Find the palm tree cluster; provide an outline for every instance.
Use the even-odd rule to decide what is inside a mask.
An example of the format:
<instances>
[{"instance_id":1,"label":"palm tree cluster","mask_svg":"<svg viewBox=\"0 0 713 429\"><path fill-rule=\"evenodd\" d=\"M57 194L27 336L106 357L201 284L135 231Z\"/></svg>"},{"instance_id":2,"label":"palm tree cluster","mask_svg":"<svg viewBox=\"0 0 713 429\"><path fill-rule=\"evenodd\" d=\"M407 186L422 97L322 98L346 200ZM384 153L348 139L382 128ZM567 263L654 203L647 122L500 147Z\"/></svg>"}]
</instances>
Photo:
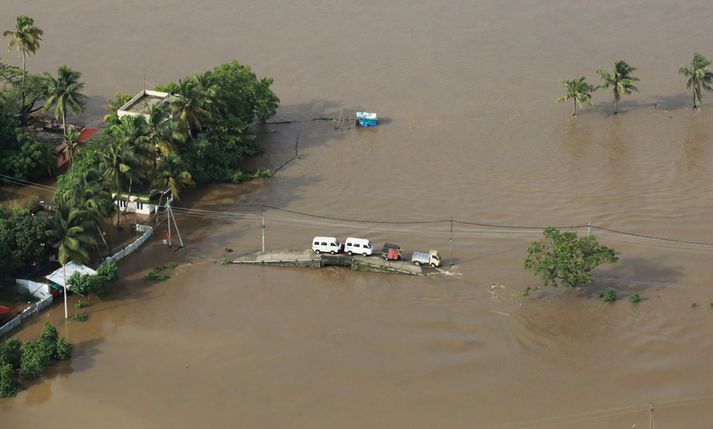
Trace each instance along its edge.
<instances>
[{"instance_id":1,"label":"palm tree cluster","mask_svg":"<svg viewBox=\"0 0 713 429\"><path fill-rule=\"evenodd\" d=\"M612 71L600 69L596 71L602 83L597 86L588 83L585 77L561 81L565 94L558 98L557 102L573 101L573 118L577 113L577 108L581 109L583 102L591 106L592 93L600 88L611 89L614 101L614 114L619 114L619 105L622 95L629 95L638 91L636 84L640 79L631 75L636 69L623 60L617 60ZM693 100L693 109L701 109L703 90L713 91L713 72L709 70L711 61L699 53L695 53L690 65L680 65L678 72L687 79L686 88L691 91Z\"/></svg>"}]
</instances>

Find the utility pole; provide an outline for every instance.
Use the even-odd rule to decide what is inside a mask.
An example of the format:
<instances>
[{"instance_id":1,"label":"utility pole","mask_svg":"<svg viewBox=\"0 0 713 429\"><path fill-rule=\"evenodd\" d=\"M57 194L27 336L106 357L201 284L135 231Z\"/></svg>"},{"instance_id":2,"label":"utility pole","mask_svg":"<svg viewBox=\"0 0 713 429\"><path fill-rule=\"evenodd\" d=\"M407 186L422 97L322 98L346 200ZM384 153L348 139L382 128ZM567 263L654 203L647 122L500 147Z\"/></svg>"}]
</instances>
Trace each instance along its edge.
<instances>
[{"instance_id":1,"label":"utility pole","mask_svg":"<svg viewBox=\"0 0 713 429\"><path fill-rule=\"evenodd\" d=\"M262 234L262 253L266 252L265 251L265 237L266 227L265 222L264 205L261 206L262 222L262 228L261 226Z\"/></svg>"},{"instance_id":2,"label":"utility pole","mask_svg":"<svg viewBox=\"0 0 713 429\"><path fill-rule=\"evenodd\" d=\"M67 295L67 290L68 284L67 286L66 269L66 264L63 264L63 269L64 285L63 289L64 301L64 309L65 319L68 319Z\"/></svg>"},{"instance_id":3,"label":"utility pole","mask_svg":"<svg viewBox=\"0 0 713 429\"><path fill-rule=\"evenodd\" d=\"M171 224L170 207L170 203L167 199L166 211L167 221L168 240L167 244L170 248L172 244L171 241Z\"/></svg>"},{"instance_id":4,"label":"utility pole","mask_svg":"<svg viewBox=\"0 0 713 429\"><path fill-rule=\"evenodd\" d=\"M174 228L175 228L179 239L180 247L183 248L184 246L177 223L175 219L175 216L172 210L172 208L171 207L169 211L171 218L172 216L173 220ZM171 200L173 199L171 196Z\"/></svg>"},{"instance_id":5,"label":"utility pole","mask_svg":"<svg viewBox=\"0 0 713 429\"><path fill-rule=\"evenodd\" d=\"M171 221L173 218L173 225L176 230L181 248L185 246L184 245L179 229L172 210L172 203L174 200L172 194L167 198L166 209L166 213L168 225L168 247L172 246Z\"/></svg>"},{"instance_id":6,"label":"utility pole","mask_svg":"<svg viewBox=\"0 0 713 429\"><path fill-rule=\"evenodd\" d=\"M654 409L653 402L650 402L650 414L649 412L650 418L649 425L649 429L654 429L654 422L653 417Z\"/></svg>"},{"instance_id":7,"label":"utility pole","mask_svg":"<svg viewBox=\"0 0 713 429\"><path fill-rule=\"evenodd\" d=\"M449 251L449 267L453 266L452 252L453 244L453 218L451 215L450 222L450 230Z\"/></svg>"}]
</instances>

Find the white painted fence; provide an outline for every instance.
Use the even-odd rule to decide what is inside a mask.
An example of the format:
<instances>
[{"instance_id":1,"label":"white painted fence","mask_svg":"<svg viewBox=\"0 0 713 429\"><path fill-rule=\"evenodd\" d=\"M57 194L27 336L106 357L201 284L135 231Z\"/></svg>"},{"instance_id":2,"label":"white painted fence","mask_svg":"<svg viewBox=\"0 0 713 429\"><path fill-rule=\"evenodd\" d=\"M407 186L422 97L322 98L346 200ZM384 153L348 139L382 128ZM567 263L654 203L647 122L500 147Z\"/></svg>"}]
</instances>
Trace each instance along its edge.
<instances>
[{"instance_id":1,"label":"white painted fence","mask_svg":"<svg viewBox=\"0 0 713 429\"><path fill-rule=\"evenodd\" d=\"M100 265L101 266L106 264L110 262L116 262L122 259L130 254L140 247L153 233L154 230L153 227L146 225L141 225L137 224L136 227L137 231L144 233L133 242L126 246L116 253L106 258Z\"/></svg>"},{"instance_id":2,"label":"white painted fence","mask_svg":"<svg viewBox=\"0 0 713 429\"><path fill-rule=\"evenodd\" d=\"M27 308L21 313L0 328L0 338L4 336L13 330L21 325L25 320L34 315L48 306L53 302L53 298L50 294L49 296L33 304Z\"/></svg>"},{"instance_id":3,"label":"white painted fence","mask_svg":"<svg viewBox=\"0 0 713 429\"><path fill-rule=\"evenodd\" d=\"M49 285L25 280L17 279L16 284L21 288L37 296L36 293L44 294L45 290L47 295L43 295L41 300L25 309L22 313L17 316L4 325L0 327L0 338L21 325L24 320L37 313L51 304L53 299L49 290ZM146 225L136 225L136 230L143 234L133 242L126 246L116 253L106 258L100 265L100 266L110 262L115 262L122 259L136 250L146 241L150 238L154 231L153 227Z\"/></svg>"}]
</instances>

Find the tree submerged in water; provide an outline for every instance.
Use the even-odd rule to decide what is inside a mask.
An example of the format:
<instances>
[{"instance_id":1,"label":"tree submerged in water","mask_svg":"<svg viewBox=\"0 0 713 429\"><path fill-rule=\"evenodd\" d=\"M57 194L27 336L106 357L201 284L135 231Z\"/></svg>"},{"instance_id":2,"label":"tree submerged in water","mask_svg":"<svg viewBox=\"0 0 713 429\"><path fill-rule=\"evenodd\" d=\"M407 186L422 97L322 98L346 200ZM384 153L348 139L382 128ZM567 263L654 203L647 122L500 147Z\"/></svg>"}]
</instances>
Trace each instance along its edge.
<instances>
[{"instance_id":1,"label":"tree submerged in water","mask_svg":"<svg viewBox=\"0 0 713 429\"><path fill-rule=\"evenodd\" d=\"M705 89L710 91L713 90L713 73L709 69L711 61L699 53L695 53L690 66L680 65L678 73L687 78L686 87L692 91L694 109L699 109L702 103L702 90Z\"/></svg>"},{"instance_id":2,"label":"tree submerged in water","mask_svg":"<svg viewBox=\"0 0 713 429\"><path fill-rule=\"evenodd\" d=\"M579 238L575 232L562 232L556 228L549 227L544 230L542 239L532 242L528 248L528 255L524 264L525 269L532 272L536 275L541 276L545 285L556 287L561 285L572 287L587 285L592 282L591 271L600 265L607 262L612 263L618 261L618 252L608 247L600 245L595 236L591 235Z\"/></svg>"},{"instance_id":3,"label":"tree submerged in water","mask_svg":"<svg viewBox=\"0 0 713 429\"><path fill-rule=\"evenodd\" d=\"M565 80L561 81L565 94L557 99L557 102L566 102L572 99L573 103L573 110L572 117L576 117L577 113L577 108L582 108L582 103L585 103L591 106L592 104L591 97L592 99L592 94L597 88L586 81L586 77L582 76L581 78L570 80Z\"/></svg>"},{"instance_id":4,"label":"tree submerged in water","mask_svg":"<svg viewBox=\"0 0 713 429\"><path fill-rule=\"evenodd\" d=\"M638 88L634 84L640 80L630 74L637 69L622 60L615 61L613 73L606 70L597 70L597 73L602 81L602 88L611 88L613 93L614 99L615 115L618 114L618 105L622 95L628 95L634 92L638 92Z\"/></svg>"}]
</instances>

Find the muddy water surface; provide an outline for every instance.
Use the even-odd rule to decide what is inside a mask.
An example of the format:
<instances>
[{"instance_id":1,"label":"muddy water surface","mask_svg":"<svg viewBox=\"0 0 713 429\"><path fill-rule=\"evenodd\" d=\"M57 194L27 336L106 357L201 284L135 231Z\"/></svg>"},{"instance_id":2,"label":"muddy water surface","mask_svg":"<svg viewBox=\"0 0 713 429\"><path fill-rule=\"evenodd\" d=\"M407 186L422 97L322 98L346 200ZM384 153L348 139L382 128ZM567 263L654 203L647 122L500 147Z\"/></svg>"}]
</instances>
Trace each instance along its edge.
<instances>
[{"instance_id":1,"label":"muddy water surface","mask_svg":"<svg viewBox=\"0 0 713 429\"><path fill-rule=\"evenodd\" d=\"M257 128L267 152L253 163L274 168L293 156L296 140L300 156L268 183L211 187L189 195L180 205L201 209L247 212L261 204L349 219L403 221L455 219L513 225L600 225L641 234L713 242L710 214L713 202L712 110L693 111L676 68L698 50L711 56L713 5L706 1L592 2L577 1L377 2L339 2L109 1L24 2L5 0L0 25L9 28L16 14L31 14L45 31L45 44L29 62L32 71L50 71L63 62L83 72L91 104L83 120L96 123L105 97L167 81L236 58L275 78L275 90L283 100L278 119L301 121L287 126ZM37 334L43 321L54 321L77 346L75 359L13 399L0 402L0 420L10 426L38 425L51 415L55 426L150 427L214 425L221 427L596 428L646 426L649 400L657 403L657 427L710 428L713 421L712 329L711 248L599 232L602 241L622 251L622 262L600 270L591 289L537 291L522 300L522 289L538 283L521 269L527 242L538 235L528 230L496 230L462 223L454 225L453 275L422 278L353 274L341 270L303 271L212 264L229 246L236 254L260 248L260 216L240 220L178 215L188 248L175 254L155 242L121 264L126 280L89 307L90 322L63 324L58 306L19 333L22 338ZM386 225L313 219L267 210L267 247L305 248L313 234L356 235L402 243L411 250L432 247L448 253L450 223ZM621 57L638 67L641 92L624 100L621 115L614 117L609 94L598 92L591 107L573 121L568 106L555 104L559 79L588 75ZM337 132L331 123L311 119L360 109L378 111L384 120L378 129ZM141 280L148 268L171 261L181 263L168 282L152 285ZM640 292L643 303L604 305L597 295L612 287L623 297Z\"/></svg>"}]
</instances>

